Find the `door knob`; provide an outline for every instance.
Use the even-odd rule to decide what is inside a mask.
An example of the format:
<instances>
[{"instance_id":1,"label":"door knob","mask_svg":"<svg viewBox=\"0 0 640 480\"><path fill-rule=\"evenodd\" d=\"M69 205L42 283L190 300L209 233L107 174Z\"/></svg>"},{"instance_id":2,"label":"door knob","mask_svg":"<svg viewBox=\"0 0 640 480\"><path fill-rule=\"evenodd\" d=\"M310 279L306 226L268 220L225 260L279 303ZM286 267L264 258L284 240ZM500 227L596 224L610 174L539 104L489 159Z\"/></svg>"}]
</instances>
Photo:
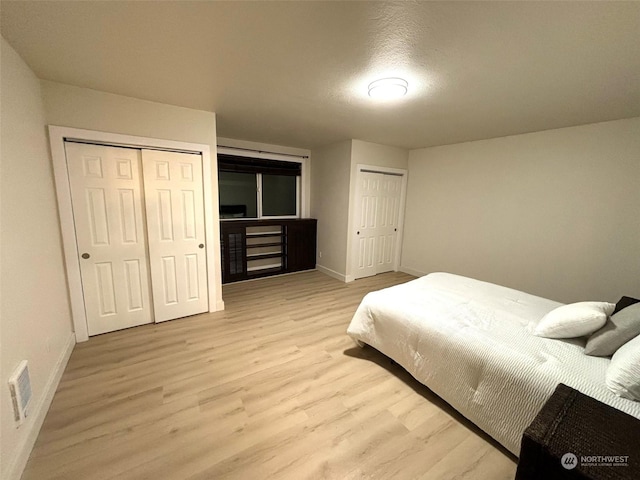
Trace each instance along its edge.
<instances>
[{"instance_id":1,"label":"door knob","mask_svg":"<svg viewBox=\"0 0 640 480\"><path fill-rule=\"evenodd\" d=\"M199 244L199 248L202 248L200 249L204 248L204 244L200 243L202 244Z\"/></svg>"},{"instance_id":2,"label":"door knob","mask_svg":"<svg viewBox=\"0 0 640 480\"><path fill-rule=\"evenodd\" d=\"M84 253L80 256L84 259L88 259L90 258L90 254L86 253Z\"/></svg>"}]
</instances>

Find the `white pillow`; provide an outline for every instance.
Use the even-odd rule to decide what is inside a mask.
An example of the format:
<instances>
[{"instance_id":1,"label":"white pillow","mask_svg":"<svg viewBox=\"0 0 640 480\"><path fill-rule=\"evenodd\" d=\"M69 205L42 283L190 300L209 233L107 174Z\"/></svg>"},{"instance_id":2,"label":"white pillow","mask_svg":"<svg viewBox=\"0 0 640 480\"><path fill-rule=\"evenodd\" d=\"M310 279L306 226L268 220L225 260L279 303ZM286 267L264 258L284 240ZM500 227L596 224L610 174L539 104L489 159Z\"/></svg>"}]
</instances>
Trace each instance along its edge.
<instances>
[{"instance_id":1,"label":"white pillow","mask_svg":"<svg viewBox=\"0 0 640 480\"><path fill-rule=\"evenodd\" d=\"M617 395L624 398L640 401L640 337L639 335L622 346L615 352L607 369L606 376L606 386Z\"/></svg>"},{"instance_id":2,"label":"white pillow","mask_svg":"<svg viewBox=\"0 0 640 480\"><path fill-rule=\"evenodd\" d=\"M553 310L544 316L535 328L533 333L537 336L548 338L571 338L578 337L590 334L601 328L606 322L608 316L611 315L615 308L615 304L604 302L580 302L571 304L564 305Z\"/></svg>"}]
</instances>

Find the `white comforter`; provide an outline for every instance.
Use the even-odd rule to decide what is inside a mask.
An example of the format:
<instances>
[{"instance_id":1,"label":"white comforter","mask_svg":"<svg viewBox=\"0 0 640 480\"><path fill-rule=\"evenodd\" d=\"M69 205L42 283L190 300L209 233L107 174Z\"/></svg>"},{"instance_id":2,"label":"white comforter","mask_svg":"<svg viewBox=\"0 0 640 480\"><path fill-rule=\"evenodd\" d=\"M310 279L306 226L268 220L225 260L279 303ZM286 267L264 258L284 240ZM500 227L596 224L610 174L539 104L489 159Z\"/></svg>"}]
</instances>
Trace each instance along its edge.
<instances>
[{"instance_id":1,"label":"white comforter","mask_svg":"<svg viewBox=\"0 0 640 480\"><path fill-rule=\"evenodd\" d=\"M356 312L348 328L348 334L354 339L372 346L400 364L419 381L428 387L513 453L518 456L523 432L552 393L558 383L563 383L640 419L640 403L618 397L606 388L605 373L610 360L584 355L584 340L557 340L535 337L530 332L530 325L561 304L512 289L447 273L433 273L416 280L366 295Z\"/></svg>"}]
</instances>

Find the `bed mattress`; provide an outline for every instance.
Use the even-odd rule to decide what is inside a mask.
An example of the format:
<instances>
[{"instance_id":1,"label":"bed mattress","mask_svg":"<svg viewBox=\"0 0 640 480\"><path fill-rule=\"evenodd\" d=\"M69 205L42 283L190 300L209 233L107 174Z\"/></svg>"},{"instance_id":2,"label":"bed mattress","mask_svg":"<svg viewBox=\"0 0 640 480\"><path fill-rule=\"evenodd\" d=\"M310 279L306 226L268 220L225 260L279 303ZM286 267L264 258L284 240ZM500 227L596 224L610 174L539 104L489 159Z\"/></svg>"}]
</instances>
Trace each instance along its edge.
<instances>
[{"instance_id":1,"label":"bed mattress","mask_svg":"<svg viewBox=\"0 0 640 480\"><path fill-rule=\"evenodd\" d=\"M365 295L348 328L348 334L355 340L372 346L401 365L420 382L428 387L514 454L518 456L522 434L559 383L563 383L635 417L640 419L640 403L618 397L606 388L605 375L610 359L584 355L584 339L559 340L542 338L531 335L531 327L547 313L562 304L501 286L447 273L433 273L413 281Z\"/></svg>"}]
</instances>

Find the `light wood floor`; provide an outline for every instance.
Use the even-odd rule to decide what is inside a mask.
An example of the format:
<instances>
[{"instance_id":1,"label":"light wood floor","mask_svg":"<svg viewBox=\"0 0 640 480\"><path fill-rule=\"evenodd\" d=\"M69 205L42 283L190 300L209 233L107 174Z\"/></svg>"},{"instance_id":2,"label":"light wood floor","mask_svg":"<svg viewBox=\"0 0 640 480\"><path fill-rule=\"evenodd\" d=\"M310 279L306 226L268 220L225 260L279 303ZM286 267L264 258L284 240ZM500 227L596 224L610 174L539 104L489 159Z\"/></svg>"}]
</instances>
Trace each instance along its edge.
<instances>
[{"instance_id":1,"label":"light wood floor","mask_svg":"<svg viewBox=\"0 0 640 480\"><path fill-rule=\"evenodd\" d=\"M344 284L316 271L224 286L225 311L102 335L75 347L22 479L248 479L413 479L512 479L515 472L514 458L391 361L371 348L357 349L344 332L364 293L412 279L407 274L391 273Z\"/></svg>"}]
</instances>

